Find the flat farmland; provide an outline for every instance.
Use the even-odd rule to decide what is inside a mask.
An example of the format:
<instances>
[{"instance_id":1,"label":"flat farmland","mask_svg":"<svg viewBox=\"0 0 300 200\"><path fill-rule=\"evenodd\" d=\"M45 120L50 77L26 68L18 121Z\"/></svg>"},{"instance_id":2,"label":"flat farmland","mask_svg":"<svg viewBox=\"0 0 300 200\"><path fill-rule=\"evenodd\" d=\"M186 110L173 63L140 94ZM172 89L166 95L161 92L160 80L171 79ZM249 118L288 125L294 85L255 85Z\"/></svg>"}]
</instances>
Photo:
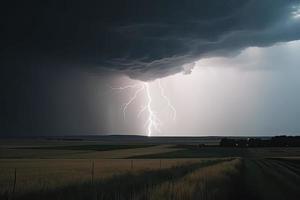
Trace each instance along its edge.
<instances>
[{"instance_id":1,"label":"flat farmland","mask_svg":"<svg viewBox=\"0 0 300 200\"><path fill-rule=\"evenodd\" d=\"M145 145L138 148L131 148L131 146L127 146L130 148L123 147L126 145L108 145L114 148L113 150L109 150L105 149L104 145L98 145L102 149L98 150L90 149L89 146L78 144L75 146L33 146L22 146L15 147L5 146L5 148L2 147L0 150L0 159L13 159L11 158L19 159L29 158L38 159L86 159L119 158L124 158L154 154L165 153L175 151L179 149L175 148L168 148L172 145L155 145L157 146L149 145L147 146Z\"/></svg>"},{"instance_id":2,"label":"flat farmland","mask_svg":"<svg viewBox=\"0 0 300 200\"><path fill-rule=\"evenodd\" d=\"M189 200L200 199L223 199L238 200L242 199L277 200L295 200L299 198L300 172L300 148L279 147L275 148L239 148L197 145L193 144L182 144L122 143L106 143L94 141L14 141L6 142L2 141L0 147L0 199L15 199L26 200L55 199L78 200L82 199L125 200L159 200L169 199L176 200L185 199Z\"/></svg>"},{"instance_id":3,"label":"flat farmland","mask_svg":"<svg viewBox=\"0 0 300 200\"><path fill-rule=\"evenodd\" d=\"M0 159L0 183L1 193L13 189L15 169L17 174L17 181L15 189L17 193L27 193L25 192L46 189L52 189L74 183L91 181L93 179L102 179L128 172L134 173L140 171L159 169L169 168L173 166L185 164L199 161L199 159L164 159L160 160L156 159L97 159L93 160L85 159Z\"/></svg>"}]
</instances>

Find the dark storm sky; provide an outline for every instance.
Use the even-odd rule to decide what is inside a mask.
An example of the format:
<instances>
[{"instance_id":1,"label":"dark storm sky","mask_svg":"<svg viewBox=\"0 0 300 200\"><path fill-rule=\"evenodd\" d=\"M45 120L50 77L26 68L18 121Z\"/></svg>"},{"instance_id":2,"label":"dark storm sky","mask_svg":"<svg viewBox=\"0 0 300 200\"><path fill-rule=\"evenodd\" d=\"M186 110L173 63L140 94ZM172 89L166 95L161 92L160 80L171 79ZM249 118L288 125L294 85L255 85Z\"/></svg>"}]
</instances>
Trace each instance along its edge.
<instances>
[{"instance_id":1,"label":"dark storm sky","mask_svg":"<svg viewBox=\"0 0 300 200\"><path fill-rule=\"evenodd\" d=\"M7 4L1 6L1 40L0 75L1 81L0 112L0 135L32 135L102 133L110 132L112 122L108 122L106 116L111 112L107 110L107 105L113 101L104 88L120 75L126 75L133 79L148 81L169 76L184 70L184 65L193 63L204 58L219 56L232 56L237 55L248 47L264 47L271 46L280 42L287 42L300 39L300 19L296 20L299 10L300 0L191 0L187 1L175 0L156 1L140 0L97 0L85 1L72 0L30 1L11 1Z\"/></svg>"}]
</instances>

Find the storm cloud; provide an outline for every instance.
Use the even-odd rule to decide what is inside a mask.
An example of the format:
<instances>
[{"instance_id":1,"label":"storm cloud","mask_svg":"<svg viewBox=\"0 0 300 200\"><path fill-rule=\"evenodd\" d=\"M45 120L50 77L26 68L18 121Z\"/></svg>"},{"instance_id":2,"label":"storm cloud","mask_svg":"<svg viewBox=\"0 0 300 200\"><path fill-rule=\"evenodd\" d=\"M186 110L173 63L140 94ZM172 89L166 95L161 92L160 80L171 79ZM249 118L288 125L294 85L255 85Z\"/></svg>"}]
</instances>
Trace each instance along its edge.
<instances>
[{"instance_id":1,"label":"storm cloud","mask_svg":"<svg viewBox=\"0 0 300 200\"><path fill-rule=\"evenodd\" d=\"M0 70L0 136L86 134L140 134L145 132L143 117L137 120L136 115L145 100L141 93L137 102L133 104L125 121L120 107L126 102L133 91L116 92L110 88L148 81L153 95L161 94L157 89L155 79L161 78L167 94L178 111L178 123L168 122L162 132L167 135L198 135L202 132L209 134L244 134L277 133L282 131L299 132L298 122L299 116L298 96L299 83L298 78L300 26L300 0L131 0L38 0L16 1L11 0L1 5ZM156 98L157 108L161 112L161 99ZM162 112L160 118L169 119L168 113Z\"/></svg>"},{"instance_id":2,"label":"storm cloud","mask_svg":"<svg viewBox=\"0 0 300 200\"><path fill-rule=\"evenodd\" d=\"M179 0L161 1L134 0L118 1L120 0L101 1L53 1L35 1L14 2L3 8L4 18L3 17L4 35L1 39L1 53L5 58L2 66L8 68L15 66L28 67L33 68L42 66L53 67L78 67L88 71L109 70L123 73L134 79L145 80L145 81L163 77L180 72L189 73L194 62L202 58L217 56L230 56L235 55L245 48L252 46L268 46L276 43L300 39L300 20L296 15L299 10L300 0L294 0L197 0L183 1Z\"/></svg>"}]
</instances>

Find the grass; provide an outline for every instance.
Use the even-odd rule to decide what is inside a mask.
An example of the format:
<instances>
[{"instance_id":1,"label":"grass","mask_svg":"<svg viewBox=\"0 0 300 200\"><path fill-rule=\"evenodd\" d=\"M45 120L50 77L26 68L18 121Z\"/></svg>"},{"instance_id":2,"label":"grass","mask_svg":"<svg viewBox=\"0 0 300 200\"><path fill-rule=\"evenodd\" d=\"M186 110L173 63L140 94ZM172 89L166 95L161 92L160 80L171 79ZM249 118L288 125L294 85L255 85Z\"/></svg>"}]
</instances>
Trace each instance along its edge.
<instances>
[{"instance_id":1,"label":"grass","mask_svg":"<svg viewBox=\"0 0 300 200\"><path fill-rule=\"evenodd\" d=\"M94 180L92 184L92 177L91 162L87 160L28 160L27 163L22 160L12 160L1 163L1 172L3 173L0 177L1 188L0 199L8 199L12 197L13 179L13 169L5 172L3 166L10 167L13 163L24 171L18 171L16 188L14 199L28 199L32 200L39 199L70 199L74 200L85 199L130 199L134 200L141 199L157 200L164 199L177 200L184 199L191 200L195 199L212 200L224 199L236 200L244 199L275 200L279 199L294 200L298 199L300 193L299 189L300 181L300 160L295 158L249 159L240 159L180 160L175 159L167 160L162 160L162 165L160 160L128 160L124 159L96 160L95 163ZM9 177L2 178L10 173Z\"/></svg>"},{"instance_id":2,"label":"grass","mask_svg":"<svg viewBox=\"0 0 300 200\"><path fill-rule=\"evenodd\" d=\"M300 164L293 164L293 161L291 162L285 160L277 159L247 159L245 161L244 184L245 192L256 195L248 199L256 199L269 200L267 199L278 200L282 199L291 200L296 200L300 195L299 187L300 183Z\"/></svg>"},{"instance_id":3,"label":"grass","mask_svg":"<svg viewBox=\"0 0 300 200\"><path fill-rule=\"evenodd\" d=\"M0 159L0 193L11 190L13 186L14 170L17 169L17 176L16 193L25 193L33 191L57 188L76 183L86 182L91 180L92 172L92 162L94 162L94 179L104 179L121 174L131 172L136 172L148 170L164 169L183 164L197 162L200 160L174 159L166 159L162 160L144 159L133 160L125 159L97 159L93 160L83 159Z\"/></svg>"},{"instance_id":4,"label":"grass","mask_svg":"<svg viewBox=\"0 0 300 200\"><path fill-rule=\"evenodd\" d=\"M157 187L151 191L150 198L152 200L179 200L183 199L188 200L200 199L204 200L209 199L234 199L236 192L234 187L236 183L233 181L239 176L241 163L239 159L223 162L210 166L202 168L190 173L182 178L178 180L174 180L168 181Z\"/></svg>"},{"instance_id":5,"label":"grass","mask_svg":"<svg viewBox=\"0 0 300 200\"><path fill-rule=\"evenodd\" d=\"M107 151L121 149L131 149L142 148L154 146L156 145L143 145L145 144L137 145L109 145L99 144L97 145L81 145L63 146L41 146L23 147L17 147L14 149L27 149L46 150L78 150L97 151Z\"/></svg>"},{"instance_id":6,"label":"grass","mask_svg":"<svg viewBox=\"0 0 300 200\"><path fill-rule=\"evenodd\" d=\"M133 156L129 158L144 158L142 159L151 158L211 158L238 157L244 157L248 153L248 149L235 148L231 148L211 147L205 147L200 148L196 146L188 145L181 146L180 144L180 146L176 146L176 148L182 148L180 149L168 152L164 152L160 153L145 155Z\"/></svg>"},{"instance_id":7,"label":"grass","mask_svg":"<svg viewBox=\"0 0 300 200\"><path fill-rule=\"evenodd\" d=\"M84 142L48 142L44 144L40 143L35 145L31 143L24 145L20 144L0 144L0 199L18 199L22 200L49 199L77 200L82 199L137 200L184 199L191 200L195 199L224 200L251 200L255 199L262 200L297 200L300 195L299 187L300 183L300 148L239 148L201 147L194 145L140 145L130 144L122 146L116 145L107 145ZM14 172L16 168L16 184L14 188Z\"/></svg>"},{"instance_id":8,"label":"grass","mask_svg":"<svg viewBox=\"0 0 300 200\"><path fill-rule=\"evenodd\" d=\"M153 158L215 158L238 157L260 158L273 157L300 157L300 147L292 147L286 148L282 147L270 148L242 148L220 147L200 147L196 145L177 145L175 146L170 146L169 149L173 149L173 151L155 153L144 155L132 156L128 158L136 158L136 159L140 158L144 159L149 158L155 159Z\"/></svg>"},{"instance_id":9,"label":"grass","mask_svg":"<svg viewBox=\"0 0 300 200\"><path fill-rule=\"evenodd\" d=\"M77 158L84 159L100 159L104 158L108 159L113 158L125 158L150 154L162 153L165 152L176 151L176 148L167 148L171 145L161 145L153 146L145 145L137 146L140 148L135 148L134 149L132 145L128 145L133 148L126 148L112 149L103 151L89 150L82 148L82 144L78 143L77 145L73 145L66 148L70 149L65 149L65 145L60 146L62 147L55 146L62 149L54 149L53 146L46 145L42 148L39 146L13 146L15 145L0 146L0 159L79 159ZM117 146L116 144L112 146Z\"/></svg>"},{"instance_id":10,"label":"grass","mask_svg":"<svg viewBox=\"0 0 300 200\"><path fill-rule=\"evenodd\" d=\"M148 196L147 192L154 186L163 182L170 179L174 180L178 179L191 172L199 168L215 164L224 161L222 160L206 160L208 161L194 162L185 162L185 164L179 165L174 166L169 168L148 170L134 171L128 171L122 174L115 175L107 179L99 179L93 183L90 181L74 182L74 183L65 185L65 186L52 189L46 188L42 188L41 190L17 196L21 199L84 199L90 199L94 196L101 197L101 199L115 199L117 194L118 199L131 199L132 195L139 196ZM7 192L2 194L4 197L10 193Z\"/></svg>"}]
</instances>

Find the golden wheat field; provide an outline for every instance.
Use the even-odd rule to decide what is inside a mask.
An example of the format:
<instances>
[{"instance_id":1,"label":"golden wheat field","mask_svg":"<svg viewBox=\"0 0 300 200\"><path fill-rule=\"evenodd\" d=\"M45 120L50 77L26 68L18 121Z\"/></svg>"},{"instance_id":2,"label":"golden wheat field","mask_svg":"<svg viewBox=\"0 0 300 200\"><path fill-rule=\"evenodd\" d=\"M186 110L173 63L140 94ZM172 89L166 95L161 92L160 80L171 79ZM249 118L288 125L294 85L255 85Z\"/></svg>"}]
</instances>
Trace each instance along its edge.
<instances>
[{"instance_id":1,"label":"golden wheat field","mask_svg":"<svg viewBox=\"0 0 300 200\"><path fill-rule=\"evenodd\" d=\"M228 161L223 162L210 166L204 167L193 172L192 172L180 179L175 181L168 181L160 185L152 190L150 194L150 199L154 200L157 199L170 199L179 200L184 199L189 200L198 198L203 199L218 199L223 196L227 196L230 191L230 187L226 188L226 185L230 184L230 176L237 176L239 173L239 168L241 165L241 159L235 159Z\"/></svg>"},{"instance_id":2,"label":"golden wheat field","mask_svg":"<svg viewBox=\"0 0 300 200\"><path fill-rule=\"evenodd\" d=\"M235 200L250 200L257 199L261 200L276 199L296 200L299 195L300 176L299 148L263 148L245 149L241 148L201 147L193 145L172 145L168 144L162 145L136 144L99 144L95 142L67 142L43 141L35 143L27 142L0 142L0 199L37 200L54 200L58 199L75 200L87 199L112 200L179 200L183 199L190 200L216 200L220 199Z\"/></svg>"},{"instance_id":3,"label":"golden wheat field","mask_svg":"<svg viewBox=\"0 0 300 200\"><path fill-rule=\"evenodd\" d=\"M136 172L140 170L148 170L168 168L175 166L199 161L201 159L141 159L137 160L129 159L97 159L93 160L85 159L2 159L0 162L0 187L2 190L11 186L13 182L15 168L17 171L17 185L16 189L21 192L31 190L36 190L61 186L76 182L83 182L91 180L94 162L94 179L104 178L108 178L108 177L126 172Z\"/></svg>"}]
</instances>

